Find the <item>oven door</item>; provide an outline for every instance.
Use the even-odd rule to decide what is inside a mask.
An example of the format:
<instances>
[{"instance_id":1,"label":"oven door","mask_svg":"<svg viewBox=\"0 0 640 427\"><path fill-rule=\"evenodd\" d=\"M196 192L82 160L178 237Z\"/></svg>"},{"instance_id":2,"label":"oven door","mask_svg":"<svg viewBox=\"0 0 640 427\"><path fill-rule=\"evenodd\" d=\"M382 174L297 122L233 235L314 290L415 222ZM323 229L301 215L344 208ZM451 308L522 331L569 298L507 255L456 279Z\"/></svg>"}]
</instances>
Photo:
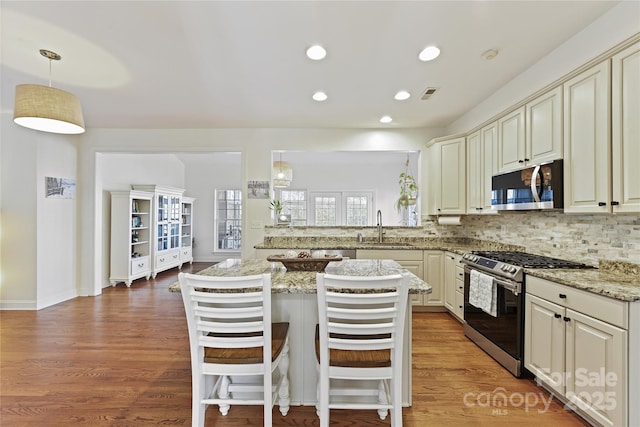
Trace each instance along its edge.
<instances>
[{"instance_id":1,"label":"oven door","mask_svg":"<svg viewBox=\"0 0 640 427\"><path fill-rule=\"evenodd\" d=\"M464 273L464 318L468 327L472 328L512 357L517 360L522 361L524 349L523 345L524 339L524 291L522 283L512 281L492 275L497 285L497 317L494 317L469 303L470 272L472 268L465 264Z\"/></svg>"}]
</instances>

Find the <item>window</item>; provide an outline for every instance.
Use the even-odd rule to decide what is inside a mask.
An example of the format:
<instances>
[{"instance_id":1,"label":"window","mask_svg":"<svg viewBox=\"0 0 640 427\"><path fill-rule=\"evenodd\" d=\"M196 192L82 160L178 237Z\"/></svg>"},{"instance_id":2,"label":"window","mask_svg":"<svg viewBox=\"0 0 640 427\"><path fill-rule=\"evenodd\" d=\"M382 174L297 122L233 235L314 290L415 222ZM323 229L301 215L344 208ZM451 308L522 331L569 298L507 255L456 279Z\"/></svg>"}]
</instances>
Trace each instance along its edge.
<instances>
[{"instance_id":1,"label":"window","mask_svg":"<svg viewBox=\"0 0 640 427\"><path fill-rule=\"evenodd\" d=\"M291 214L291 225L307 225L307 194L306 190L291 190L279 189L277 193L277 198L281 201L283 208L282 214Z\"/></svg>"},{"instance_id":2,"label":"window","mask_svg":"<svg viewBox=\"0 0 640 427\"><path fill-rule=\"evenodd\" d=\"M311 205L309 223L318 226L338 226L342 225L355 226L364 226L373 224L373 192L312 192L309 197Z\"/></svg>"},{"instance_id":3,"label":"window","mask_svg":"<svg viewBox=\"0 0 640 427\"><path fill-rule=\"evenodd\" d=\"M340 209L340 193L316 193L311 196L313 219L314 226L329 226L340 225L339 220L341 217L339 209Z\"/></svg>"},{"instance_id":4,"label":"window","mask_svg":"<svg viewBox=\"0 0 640 427\"><path fill-rule=\"evenodd\" d=\"M241 246L242 201L241 190L216 190L215 225L216 239L217 241L216 250L223 251L240 251Z\"/></svg>"},{"instance_id":5,"label":"window","mask_svg":"<svg viewBox=\"0 0 640 427\"><path fill-rule=\"evenodd\" d=\"M370 206L370 198L365 195L345 195L346 219L346 225L351 226L365 226L369 224L369 212L371 211Z\"/></svg>"}]
</instances>

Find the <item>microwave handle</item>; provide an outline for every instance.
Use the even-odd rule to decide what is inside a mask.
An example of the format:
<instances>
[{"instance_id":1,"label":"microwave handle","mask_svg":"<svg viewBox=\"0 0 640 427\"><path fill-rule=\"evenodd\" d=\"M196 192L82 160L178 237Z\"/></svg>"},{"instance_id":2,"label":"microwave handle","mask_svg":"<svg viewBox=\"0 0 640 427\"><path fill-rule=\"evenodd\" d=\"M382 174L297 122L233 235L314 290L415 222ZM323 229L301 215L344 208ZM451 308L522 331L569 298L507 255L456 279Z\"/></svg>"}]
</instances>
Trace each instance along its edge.
<instances>
[{"instance_id":1,"label":"microwave handle","mask_svg":"<svg viewBox=\"0 0 640 427\"><path fill-rule=\"evenodd\" d=\"M540 165L536 165L532 174L530 186L535 202L540 203L542 195L544 188L544 176L542 173ZM538 176L540 179L540 189L537 188L536 183Z\"/></svg>"}]
</instances>

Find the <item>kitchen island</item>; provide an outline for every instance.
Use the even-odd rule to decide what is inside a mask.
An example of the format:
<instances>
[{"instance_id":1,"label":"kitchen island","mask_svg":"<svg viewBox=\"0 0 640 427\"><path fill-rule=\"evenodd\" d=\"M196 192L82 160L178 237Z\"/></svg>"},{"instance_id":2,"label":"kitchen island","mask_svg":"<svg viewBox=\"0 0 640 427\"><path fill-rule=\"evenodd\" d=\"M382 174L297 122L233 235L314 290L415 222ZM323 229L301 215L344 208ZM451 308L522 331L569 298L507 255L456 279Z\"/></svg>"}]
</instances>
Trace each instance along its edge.
<instances>
[{"instance_id":1,"label":"kitchen island","mask_svg":"<svg viewBox=\"0 0 640 427\"><path fill-rule=\"evenodd\" d=\"M229 259L197 273L210 276L231 277L267 273L271 273L272 289L272 316L274 321L286 321L290 323L290 361L289 372L291 405L315 405L317 377L314 333L318 318L316 291L316 272L306 271L296 271L288 272L280 262L270 262L263 260L251 260ZM410 275L409 294L427 294L431 292L431 286L392 260L374 260L360 259L331 262L325 269L326 273L355 276L369 276L405 273ZM411 310L409 309L405 318L403 373L403 406L411 406L411 369L412 339ZM168 289L173 292L180 292L179 284L175 283Z\"/></svg>"}]
</instances>

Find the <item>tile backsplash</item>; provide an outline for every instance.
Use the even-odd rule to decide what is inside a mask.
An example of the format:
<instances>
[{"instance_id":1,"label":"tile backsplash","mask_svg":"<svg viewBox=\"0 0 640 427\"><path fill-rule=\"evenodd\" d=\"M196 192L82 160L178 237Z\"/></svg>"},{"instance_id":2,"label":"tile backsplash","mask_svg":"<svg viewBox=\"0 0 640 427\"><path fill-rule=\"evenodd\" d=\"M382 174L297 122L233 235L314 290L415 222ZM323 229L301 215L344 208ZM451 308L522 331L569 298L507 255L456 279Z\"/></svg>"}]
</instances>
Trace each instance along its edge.
<instances>
[{"instance_id":1,"label":"tile backsplash","mask_svg":"<svg viewBox=\"0 0 640 427\"><path fill-rule=\"evenodd\" d=\"M597 265L601 260L629 262L640 265L640 214L593 214L573 215L552 211L527 211L525 212L504 212L494 215L484 215L464 216L461 221L461 225L440 225L434 218L425 216L420 227L384 227L385 239L438 238L465 238L496 242L508 245L523 246L528 252ZM355 239L358 232L366 239L377 239L377 227L368 227L265 227L265 237L293 237L344 238Z\"/></svg>"},{"instance_id":2,"label":"tile backsplash","mask_svg":"<svg viewBox=\"0 0 640 427\"><path fill-rule=\"evenodd\" d=\"M602 259L624 261L640 264L640 214L589 214L577 215L548 211L528 211L526 212L503 212L493 215L463 217L460 226L443 226L429 218L423 218L423 226L424 232L442 237L450 237L454 236L497 241L507 244L523 245L528 252L596 264Z\"/></svg>"}]
</instances>

